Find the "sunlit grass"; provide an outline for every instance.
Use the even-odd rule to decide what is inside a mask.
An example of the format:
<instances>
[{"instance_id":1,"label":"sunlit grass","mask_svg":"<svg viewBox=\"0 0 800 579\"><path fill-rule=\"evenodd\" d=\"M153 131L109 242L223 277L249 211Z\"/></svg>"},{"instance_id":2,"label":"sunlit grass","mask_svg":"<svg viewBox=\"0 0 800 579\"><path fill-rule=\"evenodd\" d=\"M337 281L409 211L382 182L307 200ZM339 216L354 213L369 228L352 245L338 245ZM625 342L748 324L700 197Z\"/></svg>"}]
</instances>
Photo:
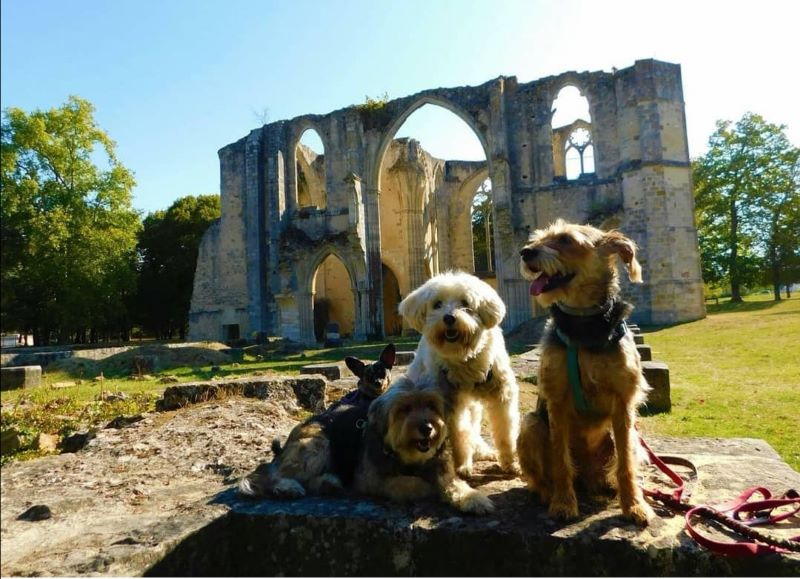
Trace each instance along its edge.
<instances>
[{"instance_id":1,"label":"sunlit grass","mask_svg":"<svg viewBox=\"0 0 800 579\"><path fill-rule=\"evenodd\" d=\"M670 369L672 412L642 419L645 432L678 436L763 438L796 470L800 470L800 347L800 299L795 297L775 303L768 294L747 298L743 304L731 304L726 301L708 307L708 317L698 321L646 332L645 340L653 348L653 357L667 363Z\"/></svg>"}]
</instances>

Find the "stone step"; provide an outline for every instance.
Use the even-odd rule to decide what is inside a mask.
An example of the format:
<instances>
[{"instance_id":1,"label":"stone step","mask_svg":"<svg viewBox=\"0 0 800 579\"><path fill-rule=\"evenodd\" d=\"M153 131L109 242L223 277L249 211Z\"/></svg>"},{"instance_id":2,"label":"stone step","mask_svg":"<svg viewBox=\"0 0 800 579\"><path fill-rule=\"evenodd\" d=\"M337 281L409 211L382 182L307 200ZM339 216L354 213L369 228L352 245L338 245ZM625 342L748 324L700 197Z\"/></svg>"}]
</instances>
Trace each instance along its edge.
<instances>
[{"instance_id":1,"label":"stone step","mask_svg":"<svg viewBox=\"0 0 800 579\"><path fill-rule=\"evenodd\" d=\"M643 373L647 381L652 388L645 406L639 410L644 414L653 414L671 411L671 404L669 370L667 364L662 361L642 361Z\"/></svg>"},{"instance_id":2,"label":"stone step","mask_svg":"<svg viewBox=\"0 0 800 579\"><path fill-rule=\"evenodd\" d=\"M31 388L40 386L42 374L42 367L38 365L25 366L9 367L0 368L0 390L10 390L22 388Z\"/></svg>"},{"instance_id":3,"label":"stone step","mask_svg":"<svg viewBox=\"0 0 800 579\"><path fill-rule=\"evenodd\" d=\"M635 344L639 345L644 344L644 336L640 334L635 334L633 335L635 343Z\"/></svg>"},{"instance_id":4,"label":"stone step","mask_svg":"<svg viewBox=\"0 0 800 579\"><path fill-rule=\"evenodd\" d=\"M645 344L637 344L637 350L639 353L642 361L652 361L652 350L650 346Z\"/></svg>"},{"instance_id":5,"label":"stone step","mask_svg":"<svg viewBox=\"0 0 800 579\"><path fill-rule=\"evenodd\" d=\"M337 380L342 378L342 366L338 363L322 363L318 364L312 364L304 366L300 369L300 374L319 374L324 376L329 380Z\"/></svg>"}]
</instances>

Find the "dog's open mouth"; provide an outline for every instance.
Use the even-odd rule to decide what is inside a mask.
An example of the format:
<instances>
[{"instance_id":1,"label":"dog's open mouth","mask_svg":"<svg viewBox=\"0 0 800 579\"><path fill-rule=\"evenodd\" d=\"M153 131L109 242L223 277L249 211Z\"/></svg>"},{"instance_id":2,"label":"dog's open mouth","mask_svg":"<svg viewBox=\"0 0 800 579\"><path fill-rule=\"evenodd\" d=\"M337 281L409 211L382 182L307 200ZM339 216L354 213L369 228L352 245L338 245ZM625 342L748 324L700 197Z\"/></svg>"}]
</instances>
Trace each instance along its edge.
<instances>
[{"instance_id":1,"label":"dog's open mouth","mask_svg":"<svg viewBox=\"0 0 800 579\"><path fill-rule=\"evenodd\" d=\"M416 449L423 453L429 451L431 447L431 442L428 438L423 440L419 440L415 442Z\"/></svg>"},{"instance_id":2,"label":"dog's open mouth","mask_svg":"<svg viewBox=\"0 0 800 579\"><path fill-rule=\"evenodd\" d=\"M558 273L551 275L546 274L543 272L539 272L539 275L533 281L530 286L530 294L534 296L565 286L575 277L575 273L565 274Z\"/></svg>"},{"instance_id":3,"label":"dog's open mouth","mask_svg":"<svg viewBox=\"0 0 800 579\"><path fill-rule=\"evenodd\" d=\"M445 340L452 343L457 341L460 337L460 333L458 330L450 328L445 331L444 334Z\"/></svg>"}]
</instances>

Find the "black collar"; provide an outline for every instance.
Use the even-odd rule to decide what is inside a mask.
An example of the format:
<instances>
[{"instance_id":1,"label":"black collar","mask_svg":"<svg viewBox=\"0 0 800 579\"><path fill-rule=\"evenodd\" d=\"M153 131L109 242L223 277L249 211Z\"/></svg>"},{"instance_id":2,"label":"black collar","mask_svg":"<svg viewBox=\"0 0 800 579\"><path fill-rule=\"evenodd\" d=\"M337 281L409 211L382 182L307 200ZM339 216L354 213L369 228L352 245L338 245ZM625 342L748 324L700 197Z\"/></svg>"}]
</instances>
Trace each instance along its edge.
<instances>
[{"instance_id":1,"label":"black collar","mask_svg":"<svg viewBox=\"0 0 800 579\"><path fill-rule=\"evenodd\" d=\"M601 305L585 308L573 308L557 302L550 307L550 314L553 321L553 335L565 346L572 344L592 350L606 350L616 346L628 331L625 320L634 307L616 296Z\"/></svg>"}]
</instances>

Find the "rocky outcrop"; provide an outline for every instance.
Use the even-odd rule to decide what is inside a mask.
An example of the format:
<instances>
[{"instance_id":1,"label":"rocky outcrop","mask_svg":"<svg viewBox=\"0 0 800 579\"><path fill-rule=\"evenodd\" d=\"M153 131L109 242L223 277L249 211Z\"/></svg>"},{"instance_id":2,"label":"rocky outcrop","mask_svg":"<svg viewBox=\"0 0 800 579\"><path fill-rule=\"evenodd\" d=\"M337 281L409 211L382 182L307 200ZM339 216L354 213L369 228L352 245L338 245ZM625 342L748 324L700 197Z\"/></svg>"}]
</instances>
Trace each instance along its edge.
<instances>
[{"instance_id":1,"label":"rocky outcrop","mask_svg":"<svg viewBox=\"0 0 800 579\"><path fill-rule=\"evenodd\" d=\"M215 575L219 576L280 575L465 575L785 575L798 574L798 556L729 560L702 550L684 534L682 518L665 513L650 527L642 531L621 518L616 504L581 501L583 517L572 525L554 524L518 479L500 479L487 463L480 463L479 476L472 482L490 493L498 511L486 517L466 516L436 502L402 506L361 497L311 498L287 502L239 499L233 489L238 478L269 457L272 437L287 434L297 419L293 387L272 385L274 395L263 400L232 397L189 406L180 411L151 414L133 423L103 429L80 451L2 467L1 575ZM775 490L800 486L800 475L785 465L766 443L751 439L653 439L657 451L689 457L700 469L692 500L718 502L734 498L744 487L758 483ZM655 472L647 471L644 484L667 486ZM796 523L776 532L796 534Z\"/></svg>"}]
</instances>

